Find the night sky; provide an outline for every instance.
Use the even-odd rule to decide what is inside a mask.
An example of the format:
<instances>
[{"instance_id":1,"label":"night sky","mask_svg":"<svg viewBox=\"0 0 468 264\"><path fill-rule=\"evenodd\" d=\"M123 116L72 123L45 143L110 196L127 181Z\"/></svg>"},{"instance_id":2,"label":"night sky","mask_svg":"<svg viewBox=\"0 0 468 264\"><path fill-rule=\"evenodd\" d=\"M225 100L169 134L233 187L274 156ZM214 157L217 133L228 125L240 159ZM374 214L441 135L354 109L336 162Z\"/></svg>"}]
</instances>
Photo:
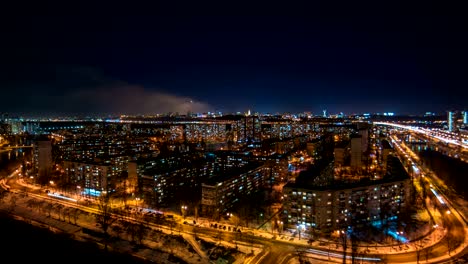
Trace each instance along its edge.
<instances>
[{"instance_id":1,"label":"night sky","mask_svg":"<svg viewBox=\"0 0 468 264\"><path fill-rule=\"evenodd\" d=\"M69 6L67 1L60 3L37 2L35 6L28 4L3 8L1 21L0 77L1 97L0 112L31 113L115 113L142 114L172 112L245 111L277 113L307 111L318 114L325 108L330 113L394 112L398 114L405 113L443 112L449 109L466 109L468 92L468 19L461 6L436 5L430 1L422 5L358 5L356 1L326 2L330 5L296 4L302 2L283 1L281 5L273 5L276 1L254 4L241 5L236 2L220 1L224 6L194 1L179 2L175 1L154 2L150 5L120 5L116 2L97 1L89 5ZM167 2L178 3L172 7Z\"/></svg>"}]
</instances>

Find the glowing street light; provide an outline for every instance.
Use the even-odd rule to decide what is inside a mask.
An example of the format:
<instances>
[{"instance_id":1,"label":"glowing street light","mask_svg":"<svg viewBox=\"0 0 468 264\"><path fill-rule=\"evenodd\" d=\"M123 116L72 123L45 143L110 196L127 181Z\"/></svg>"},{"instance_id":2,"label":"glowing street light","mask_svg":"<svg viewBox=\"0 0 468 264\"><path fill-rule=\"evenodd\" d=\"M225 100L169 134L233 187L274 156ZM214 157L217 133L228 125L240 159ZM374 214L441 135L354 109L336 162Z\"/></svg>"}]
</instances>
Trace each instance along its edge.
<instances>
[{"instance_id":1,"label":"glowing street light","mask_svg":"<svg viewBox=\"0 0 468 264\"><path fill-rule=\"evenodd\" d=\"M305 230L305 225L303 224L299 225L297 225L297 228L299 236L299 241L301 238L301 231L304 230Z\"/></svg>"},{"instance_id":2,"label":"glowing street light","mask_svg":"<svg viewBox=\"0 0 468 264\"><path fill-rule=\"evenodd\" d=\"M184 219L185 219L187 208L187 206L186 205L182 205L181 207L181 211Z\"/></svg>"},{"instance_id":3,"label":"glowing street light","mask_svg":"<svg viewBox=\"0 0 468 264\"><path fill-rule=\"evenodd\" d=\"M283 221L278 220L277 222L279 229L279 233L282 233L283 229Z\"/></svg>"}]
</instances>

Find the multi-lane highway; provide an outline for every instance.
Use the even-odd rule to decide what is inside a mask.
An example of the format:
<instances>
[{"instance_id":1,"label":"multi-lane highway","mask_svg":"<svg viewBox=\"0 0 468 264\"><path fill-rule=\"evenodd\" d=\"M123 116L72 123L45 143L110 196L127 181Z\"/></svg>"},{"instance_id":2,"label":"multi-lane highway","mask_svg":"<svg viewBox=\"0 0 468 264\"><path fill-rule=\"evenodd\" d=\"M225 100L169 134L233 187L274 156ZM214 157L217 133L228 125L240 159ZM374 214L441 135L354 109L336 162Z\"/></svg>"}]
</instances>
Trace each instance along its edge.
<instances>
[{"instance_id":1,"label":"multi-lane highway","mask_svg":"<svg viewBox=\"0 0 468 264\"><path fill-rule=\"evenodd\" d=\"M428 128L412 126L404 125L396 123L382 122L374 122L375 125L381 125L395 128L407 131L418 135L429 142L429 143L434 144L448 154L453 157L459 158L463 161L468 162L468 134L456 133L439 129L439 128L430 129Z\"/></svg>"}]
</instances>

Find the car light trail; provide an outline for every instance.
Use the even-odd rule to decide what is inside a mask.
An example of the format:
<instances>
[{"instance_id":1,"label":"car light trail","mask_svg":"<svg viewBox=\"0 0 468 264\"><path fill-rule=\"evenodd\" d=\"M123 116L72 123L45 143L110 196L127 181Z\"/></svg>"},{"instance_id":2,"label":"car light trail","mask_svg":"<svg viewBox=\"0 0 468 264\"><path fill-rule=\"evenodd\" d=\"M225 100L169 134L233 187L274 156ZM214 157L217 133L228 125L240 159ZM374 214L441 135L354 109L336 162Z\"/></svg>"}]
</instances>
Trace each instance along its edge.
<instances>
[{"instance_id":1,"label":"car light trail","mask_svg":"<svg viewBox=\"0 0 468 264\"><path fill-rule=\"evenodd\" d=\"M445 203L442 197L438 194L436 190L432 188L429 189L432 191L433 195L434 194L441 204L445 205Z\"/></svg>"},{"instance_id":2,"label":"car light trail","mask_svg":"<svg viewBox=\"0 0 468 264\"><path fill-rule=\"evenodd\" d=\"M62 199L71 201L75 202L78 200L68 197L58 194L52 193L48 193L48 195L53 197Z\"/></svg>"},{"instance_id":3,"label":"car light trail","mask_svg":"<svg viewBox=\"0 0 468 264\"><path fill-rule=\"evenodd\" d=\"M342 258L343 256L343 254L341 254L325 251L314 249L308 249L307 252L310 253L324 256L328 256L338 258ZM356 257L354 258L358 260L371 261L380 262L381 260L381 258L373 257ZM351 256L347 255L346 258L349 259L353 256Z\"/></svg>"},{"instance_id":4,"label":"car light trail","mask_svg":"<svg viewBox=\"0 0 468 264\"><path fill-rule=\"evenodd\" d=\"M427 136L435 138L446 143L448 143L456 145L464 148L468 148L468 145L464 142L462 140L461 144L459 141L439 136L433 134L433 131L412 126L401 125L392 123L384 122L375 122L375 124L380 125L387 125L405 129L419 133L424 134Z\"/></svg>"},{"instance_id":5,"label":"car light trail","mask_svg":"<svg viewBox=\"0 0 468 264\"><path fill-rule=\"evenodd\" d=\"M400 233L393 231L388 231L386 232L390 235L395 239L403 243L407 243L410 241L405 237L400 234Z\"/></svg>"}]
</instances>

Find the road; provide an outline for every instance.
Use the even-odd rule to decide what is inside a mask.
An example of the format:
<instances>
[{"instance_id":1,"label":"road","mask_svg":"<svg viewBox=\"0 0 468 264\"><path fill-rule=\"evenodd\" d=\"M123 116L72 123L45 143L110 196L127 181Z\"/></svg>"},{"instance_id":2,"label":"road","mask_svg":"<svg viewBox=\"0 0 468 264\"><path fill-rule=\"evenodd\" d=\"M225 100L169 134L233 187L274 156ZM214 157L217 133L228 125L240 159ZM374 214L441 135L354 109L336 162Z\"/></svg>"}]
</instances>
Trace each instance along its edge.
<instances>
[{"instance_id":1,"label":"road","mask_svg":"<svg viewBox=\"0 0 468 264\"><path fill-rule=\"evenodd\" d=\"M144 221L145 224L150 225L156 228L163 228L168 231L175 233L184 233L194 235L200 234L211 237L220 242L228 242L232 244L242 243L253 248L261 246L265 249L250 260L249 264L274 263L287 263L292 259L297 257L314 259L314 262L327 262L328 258L332 261L337 262L341 262L342 252L338 249L328 248L316 245L312 246L308 246L304 243L298 243L296 238L293 241L274 239L267 235L268 233L245 229L241 233L206 227L181 224L181 222L172 227L163 226ZM447 255L447 245L451 243L454 248L457 244L456 241L462 241L466 235L466 223L463 223L457 212L454 208L449 208L453 213L445 215L445 224L447 227L447 232L451 237L451 242L446 240L446 236L436 244L424 250L419 251L420 260L425 260L427 256L429 262L435 263L439 261L450 259ZM387 250L387 254L379 253L369 253L360 261L375 262L384 261L388 263L407 263L414 262L417 258L418 252L413 251L409 252L403 252L398 250L394 251ZM28 189L28 196L40 199L47 199L68 206L72 206L87 212L98 213L98 209L74 202L48 197L45 193L39 189L38 190ZM6 179L1 180L1 187L9 186L12 192L19 193L24 192L25 188L14 180L17 173L16 171ZM125 216L125 219L133 221L143 221L139 217ZM352 255L348 252L348 256Z\"/></svg>"},{"instance_id":2,"label":"road","mask_svg":"<svg viewBox=\"0 0 468 264\"><path fill-rule=\"evenodd\" d=\"M403 125L395 123L385 122L374 122L375 125L383 125L392 127L407 131L422 136L426 140L437 146L452 157L456 157L465 162L468 162L468 135L458 135L448 131L443 131L439 129L428 129L428 128Z\"/></svg>"},{"instance_id":3,"label":"road","mask_svg":"<svg viewBox=\"0 0 468 264\"><path fill-rule=\"evenodd\" d=\"M440 242L433 246L419 251L420 257L422 252L426 261L426 255L429 260L439 259L447 255L450 260L452 252L457 247L459 252L464 250L466 246L466 239L468 230L468 226L462 211L452 205L450 201L443 193L448 190L442 181L432 172L421 166L419 157L406 146L403 141L392 135L392 142L397 153L398 153L403 164L407 164L406 168L412 168L413 177L422 184L421 188L425 188L429 198L427 202L429 207L433 207L435 213L436 209L445 230L444 237ZM404 254L390 255L387 259L393 263L404 262L404 259L417 259L418 251ZM444 192L439 191L443 188ZM441 228L439 225L437 228Z\"/></svg>"}]
</instances>

